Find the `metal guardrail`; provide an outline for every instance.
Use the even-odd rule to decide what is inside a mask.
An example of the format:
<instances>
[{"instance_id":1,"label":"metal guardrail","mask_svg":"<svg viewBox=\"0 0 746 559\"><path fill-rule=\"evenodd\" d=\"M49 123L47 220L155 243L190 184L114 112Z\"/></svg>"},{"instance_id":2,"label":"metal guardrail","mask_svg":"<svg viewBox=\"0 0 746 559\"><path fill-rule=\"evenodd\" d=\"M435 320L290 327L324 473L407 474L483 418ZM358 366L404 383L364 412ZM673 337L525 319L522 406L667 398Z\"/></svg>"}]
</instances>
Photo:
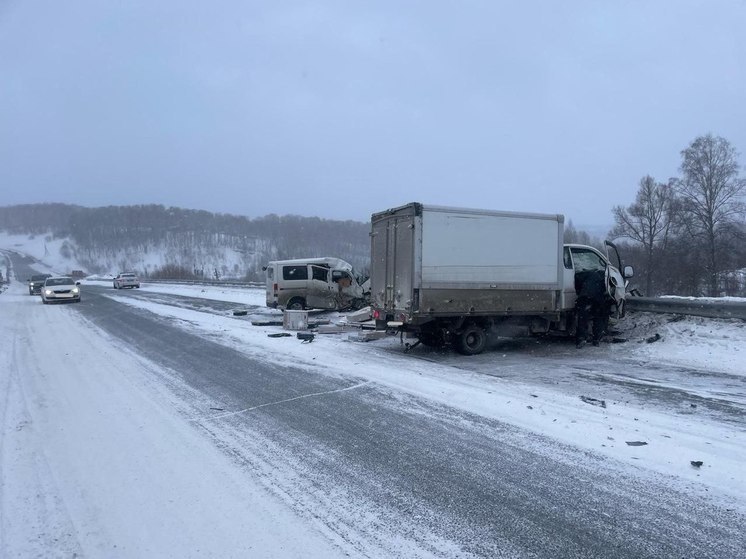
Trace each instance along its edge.
<instances>
[{"instance_id":1,"label":"metal guardrail","mask_svg":"<svg viewBox=\"0 0 746 559\"><path fill-rule=\"evenodd\" d=\"M670 313L713 318L732 318L746 320L746 302L706 300L678 298L641 297L627 297L626 306L629 311L660 313Z\"/></svg>"},{"instance_id":2,"label":"metal guardrail","mask_svg":"<svg viewBox=\"0 0 746 559\"><path fill-rule=\"evenodd\" d=\"M160 283L167 284L190 285L204 285L215 286L238 287L264 287L265 283L255 282L250 282L235 280L208 280L204 279L194 280L170 279L154 279L141 277L141 283Z\"/></svg>"},{"instance_id":3,"label":"metal guardrail","mask_svg":"<svg viewBox=\"0 0 746 559\"><path fill-rule=\"evenodd\" d=\"M732 318L746 320L746 302L707 300L679 298L641 297L630 296L626 300L626 306L629 311L679 314L712 318ZM250 282L235 280L209 280L203 279L195 280L159 279L141 278L143 283L155 283L189 285L207 285L214 286L263 288L265 284L261 282Z\"/></svg>"}]
</instances>

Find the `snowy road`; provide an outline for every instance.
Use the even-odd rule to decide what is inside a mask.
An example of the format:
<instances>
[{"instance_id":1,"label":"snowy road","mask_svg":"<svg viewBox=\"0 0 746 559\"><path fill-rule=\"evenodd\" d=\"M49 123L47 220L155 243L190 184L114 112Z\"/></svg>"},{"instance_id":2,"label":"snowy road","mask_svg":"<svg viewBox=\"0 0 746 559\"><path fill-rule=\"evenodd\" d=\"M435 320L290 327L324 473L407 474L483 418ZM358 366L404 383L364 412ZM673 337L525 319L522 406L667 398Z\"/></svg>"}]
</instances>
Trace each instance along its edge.
<instances>
[{"instance_id":1,"label":"snowy road","mask_svg":"<svg viewBox=\"0 0 746 559\"><path fill-rule=\"evenodd\" d=\"M87 284L80 305L44 306L17 283L0 296L2 503L0 556L180 557L739 557L744 551L744 386L735 355L712 342L721 364L707 369L694 356L682 364L656 361L646 346L628 352L615 345L580 355L562 342L519 342L471 359L418 348L406 355L395 340L356 345L334 335L305 345L292 338L267 339L272 328L259 328L229 314L232 307L261 302L218 293L164 294L165 287L122 292ZM701 471L690 466L690 459L707 456ZM17 276L26 274L21 261L15 263ZM649 444L637 447L625 443L639 440Z\"/></svg>"}]
</instances>

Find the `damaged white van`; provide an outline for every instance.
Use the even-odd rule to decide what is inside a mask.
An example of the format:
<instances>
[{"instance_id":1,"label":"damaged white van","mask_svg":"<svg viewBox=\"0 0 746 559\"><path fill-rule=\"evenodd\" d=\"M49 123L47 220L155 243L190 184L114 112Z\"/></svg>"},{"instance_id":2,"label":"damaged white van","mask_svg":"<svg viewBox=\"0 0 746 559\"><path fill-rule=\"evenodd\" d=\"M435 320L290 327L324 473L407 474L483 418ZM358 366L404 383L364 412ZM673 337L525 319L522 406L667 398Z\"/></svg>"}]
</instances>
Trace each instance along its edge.
<instances>
[{"instance_id":1,"label":"damaged white van","mask_svg":"<svg viewBox=\"0 0 746 559\"><path fill-rule=\"evenodd\" d=\"M343 260L333 257L322 257L317 258L271 261L263 269L266 273L266 303L268 307L293 310L314 309L337 310L358 309L368 305L370 293L368 280L364 282L355 272L350 264Z\"/></svg>"}]
</instances>

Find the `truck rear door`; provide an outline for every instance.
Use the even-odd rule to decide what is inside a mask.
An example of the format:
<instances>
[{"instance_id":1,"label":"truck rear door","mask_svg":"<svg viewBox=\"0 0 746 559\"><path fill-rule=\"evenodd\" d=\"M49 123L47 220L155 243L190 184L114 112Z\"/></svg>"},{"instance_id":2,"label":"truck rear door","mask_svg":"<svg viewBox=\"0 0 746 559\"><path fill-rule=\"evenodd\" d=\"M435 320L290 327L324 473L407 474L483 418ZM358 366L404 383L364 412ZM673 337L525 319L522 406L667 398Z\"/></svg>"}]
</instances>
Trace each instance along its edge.
<instances>
[{"instance_id":1,"label":"truck rear door","mask_svg":"<svg viewBox=\"0 0 746 559\"><path fill-rule=\"evenodd\" d=\"M399 311L411 312L413 304L412 300L414 275L415 215L410 214L395 214L376 221L372 224L372 234L371 253L372 259L371 274L371 298L374 307L390 312Z\"/></svg>"}]
</instances>

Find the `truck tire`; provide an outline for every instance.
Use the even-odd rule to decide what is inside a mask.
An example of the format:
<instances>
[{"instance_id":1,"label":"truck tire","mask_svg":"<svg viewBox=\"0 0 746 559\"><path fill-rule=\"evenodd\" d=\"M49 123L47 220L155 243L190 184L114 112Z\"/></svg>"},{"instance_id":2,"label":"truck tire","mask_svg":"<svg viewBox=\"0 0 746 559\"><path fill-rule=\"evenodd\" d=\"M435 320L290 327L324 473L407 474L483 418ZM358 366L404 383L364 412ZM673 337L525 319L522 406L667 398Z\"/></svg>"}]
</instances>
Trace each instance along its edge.
<instances>
[{"instance_id":1,"label":"truck tire","mask_svg":"<svg viewBox=\"0 0 746 559\"><path fill-rule=\"evenodd\" d=\"M288 303L286 307L287 310L305 310L305 302L302 298L298 297L293 297Z\"/></svg>"},{"instance_id":2,"label":"truck tire","mask_svg":"<svg viewBox=\"0 0 746 559\"><path fill-rule=\"evenodd\" d=\"M458 336L456 348L459 353L466 355L475 355L484 351L487 341L487 336L484 329L474 324L472 324L465 327L463 331Z\"/></svg>"}]
</instances>

